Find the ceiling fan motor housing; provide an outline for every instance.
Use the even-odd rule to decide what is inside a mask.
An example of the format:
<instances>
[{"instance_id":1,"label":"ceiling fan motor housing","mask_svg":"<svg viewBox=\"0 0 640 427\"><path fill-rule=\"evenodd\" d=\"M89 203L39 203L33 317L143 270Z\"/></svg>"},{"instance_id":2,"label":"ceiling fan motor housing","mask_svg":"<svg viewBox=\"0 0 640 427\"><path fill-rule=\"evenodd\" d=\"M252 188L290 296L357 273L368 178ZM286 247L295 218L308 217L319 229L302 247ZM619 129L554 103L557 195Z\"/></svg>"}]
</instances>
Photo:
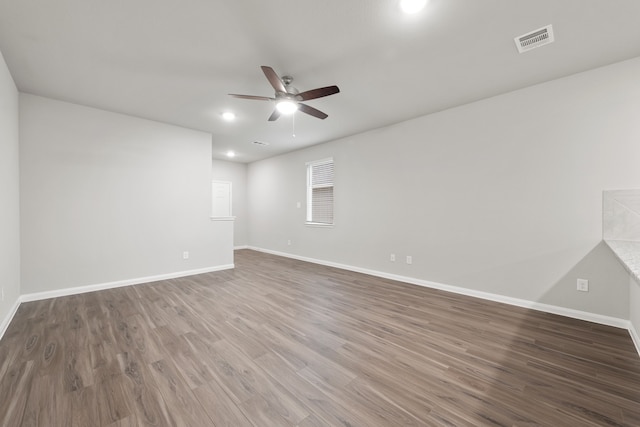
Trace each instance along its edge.
<instances>
[{"instance_id":1,"label":"ceiling fan motor housing","mask_svg":"<svg viewBox=\"0 0 640 427\"><path fill-rule=\"evenodd\" d=\"M293 86L291 86L292 80L293 82L293 77L287 75L282 77L282 81L284 84L287 91L287 93L297 95L299 92L299 90Z\"/></svg>"}]
</instances>

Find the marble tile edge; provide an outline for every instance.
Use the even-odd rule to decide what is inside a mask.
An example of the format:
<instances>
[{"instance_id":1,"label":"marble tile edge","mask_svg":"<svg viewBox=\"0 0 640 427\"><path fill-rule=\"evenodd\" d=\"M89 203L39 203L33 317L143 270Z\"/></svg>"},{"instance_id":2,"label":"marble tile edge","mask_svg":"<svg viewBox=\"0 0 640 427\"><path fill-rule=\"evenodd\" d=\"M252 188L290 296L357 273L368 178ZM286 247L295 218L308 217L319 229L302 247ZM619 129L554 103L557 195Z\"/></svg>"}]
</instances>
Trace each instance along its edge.
<instances>
[{"instance_id":1,"label":"marble tile edge","mask_svg":"<svg viewBox=\"0 0 640 427\"><path fill-rule=\"evenodd\" d=\"M636 280L640 282L640 241L633 241L610 239L604 239L604 241L621 263L625 268ZM637 246L630 251L628 247L631 245ZM627 249L621 246L627 246Z\"/></svg>"}]
</instances>

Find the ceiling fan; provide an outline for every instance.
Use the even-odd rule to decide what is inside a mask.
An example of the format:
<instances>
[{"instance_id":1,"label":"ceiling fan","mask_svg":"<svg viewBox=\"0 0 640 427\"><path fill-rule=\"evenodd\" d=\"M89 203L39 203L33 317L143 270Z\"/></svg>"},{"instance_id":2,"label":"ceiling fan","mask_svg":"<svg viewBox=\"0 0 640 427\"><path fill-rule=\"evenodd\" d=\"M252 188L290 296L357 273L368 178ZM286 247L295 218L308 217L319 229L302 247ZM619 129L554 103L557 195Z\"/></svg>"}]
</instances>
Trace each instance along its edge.
<instances>
[{"instance_id":1,"label":"ceiling fan","mask_svg":"<svg viewBox=\"0 0 640 427\"><path fill-rule=\"evenodd\" d=\"M328 115L317 109L302 103L302 101L306 101L339 93L339 88L334 85L305 91L300 93L296 88L290 85L293 80L291 76L283 76L282 80L270 66L260 66L270 84L275 90L275 96L271 97L247 95L235 94L228 94L234 97L244 99L274 101L276 102L276 108L271 115L268 120L273 121L277 120L281 114L290 114L298 110L305 113L320 119L326 119Z\"/></svg>"}]
</instances>

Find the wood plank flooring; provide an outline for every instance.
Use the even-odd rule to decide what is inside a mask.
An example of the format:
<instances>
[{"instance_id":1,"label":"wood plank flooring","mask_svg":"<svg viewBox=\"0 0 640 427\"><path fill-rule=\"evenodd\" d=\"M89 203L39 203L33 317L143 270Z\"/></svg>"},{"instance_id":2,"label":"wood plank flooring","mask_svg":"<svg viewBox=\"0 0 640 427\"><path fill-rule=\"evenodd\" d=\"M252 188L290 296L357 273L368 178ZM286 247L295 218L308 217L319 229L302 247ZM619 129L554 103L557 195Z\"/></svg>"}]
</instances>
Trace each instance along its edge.
<instances>
[{"instance_id":1,"label":"wood plank flooring","mask_svg":"<svg viewBox=\"0 0 640 427\"><path fill-rule=\"evenodd\" d=\"M114 427L137 426L286 426L312 427L325 426L640 426L640 361L627 331L264 254L245 250L236 252L236 269L190 277L22 304L0 343L0 426L105 426Z\"/></svg>"}]
</instances>

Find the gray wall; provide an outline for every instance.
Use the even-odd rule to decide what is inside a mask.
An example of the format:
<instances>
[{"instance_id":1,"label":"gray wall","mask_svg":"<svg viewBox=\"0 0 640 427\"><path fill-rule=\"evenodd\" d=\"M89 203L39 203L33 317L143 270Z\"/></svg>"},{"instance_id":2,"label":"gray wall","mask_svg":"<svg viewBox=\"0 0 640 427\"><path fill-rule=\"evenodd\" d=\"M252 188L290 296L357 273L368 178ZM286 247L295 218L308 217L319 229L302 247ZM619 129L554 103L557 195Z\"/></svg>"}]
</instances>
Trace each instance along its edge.
<instances>
[{"instance_id":1,"label":"gray wall","mask_svg":"<svg viewBox=\"0 0 640 427\"><path fill-rule=\"evenodd\" d=\"M87 285L99 285L112 282L216 267L233 263L232 227L225 223L211 221L211 138L209 134L26 94L20 94L20 171L22 246L22 293L26 294ZM183 251L190 251L190 259L183 260Z\"/></svg>"},{"instance_id":2,"label":"gray wall","mask_svg":"<svg viewBox=\"0 0 640 427\"><path fill-rule=\"evenodd\" d=\"M630 316L630 320L632 327L632 332L634 336L635 343L638 351L640 354L640 283L631 276L629 285L630 287L629 304Z\"/></svg>"},{"instance_id":3,"label":"gray wall","mask_svg":"<svg viewBox=\"0 0 640 427\"><path fill-rule=\"evenodd\" d=\"M217 160L214 159L212 163L212 180L228 181L232 183L232 213L236 218L234 222L234 247L242 247L248 245L247 227L248 218L247 209L247 184L246 180L247 172L247 166L246 164Z\"/></svg>"},{"instance_id":4,"label":"gray wall","mask_svg":"<svg viewBox=\"0 0 640 427\"><path fill-rule=\"evenodd\" d=\"M634 59L376 130L250 164L248 168L249 233L251 246L332 262L620 318L629 319L629 276L602 242L602 193L603 189L640 188L640 122L638 114L640 110L640 59ZM335 159L335 226L331 228L304 227L305 162L331 156ZM590 279L590 293L579 293L575 291L577 277ZM405 255L413 256L413 265L404 264ZM389 262L389 253L396 253L398 262Z\"/></svg>"},{"instance_id":5,"label":"gray wall","mask_svg":"<svg viewBox=\"0 0 640 427\"><path fill-rule=\"evenodd\" d=\"M0 286L4 291L4 300L0 300L0 335L2 335L4 323L12 308L16 303L20 294L20 225L19 196L19 99L18 92L1 53L0 54L0 237Z\"/></svg>"}]
</instances>

